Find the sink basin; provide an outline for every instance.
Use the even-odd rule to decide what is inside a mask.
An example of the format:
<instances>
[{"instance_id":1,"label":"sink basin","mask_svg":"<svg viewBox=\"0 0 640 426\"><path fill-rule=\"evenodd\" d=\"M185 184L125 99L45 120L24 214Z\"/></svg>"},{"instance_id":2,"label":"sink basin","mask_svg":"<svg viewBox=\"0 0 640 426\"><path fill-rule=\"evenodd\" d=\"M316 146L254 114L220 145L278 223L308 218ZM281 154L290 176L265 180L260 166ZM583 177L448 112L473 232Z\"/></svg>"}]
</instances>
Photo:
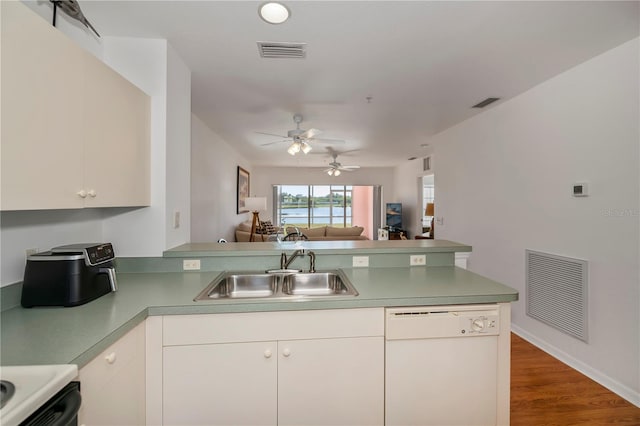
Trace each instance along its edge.
<instances>
[{"instance_id":1,"label":"sink basin","mask_svg":"<svg viewBox=\"0 0 640 426\"><path fill-rule=\"evenodd\" d=\"M212 282L195 297L194 301L210 300L252 298L291 299L345 296L357 296L358 292L343 274L342 270L307 273L278 271L274 273L252 272L225 272L216 277Z\"/></svg>"},{"instance_id":2,"label":"sink basin","mask_svg":"<svg viewBox=\"0 0 640 426\"><path fill-rule=\"evenodd\" d=\"M204 290L208 290L203 294L199 295L198 300L214 299L221 298L243 298L266 297L272 296L276 292L278 280L278 276L274 274L258 273L227 273L220 279L214 280L213 286L209 286Z\"/></svg>"},{"instance_id":3,"label":"sink basin","mask_svg":"<svg viewBox=\"0 0 640 426\"><path fill-rule=\"evenodd\" d=\"M284 277L283 286L283 293L291 295L356 295L358 294L350 283L342 278L337 272L318 272L316 273L301 273L288 275Z\"/></svg>"}]
</instances>

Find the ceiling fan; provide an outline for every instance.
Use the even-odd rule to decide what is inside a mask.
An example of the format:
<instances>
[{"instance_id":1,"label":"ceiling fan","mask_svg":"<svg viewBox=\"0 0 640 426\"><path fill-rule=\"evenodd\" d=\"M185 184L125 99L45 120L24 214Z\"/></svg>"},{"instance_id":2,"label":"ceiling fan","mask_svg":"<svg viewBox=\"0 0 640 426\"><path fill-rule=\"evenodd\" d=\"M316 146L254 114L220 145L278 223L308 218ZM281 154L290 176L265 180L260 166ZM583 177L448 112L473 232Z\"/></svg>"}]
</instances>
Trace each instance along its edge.
<instances>
[{"instance_id":1,"label":"ceiling fan","mask_svg":"<svg viewBox=\"0 0 640 426\"><path fill-rule=\"evenodd\" d=\"M288 130L287 136L261 132L255 132L257 133L272 136L276 136L284 139L282 140L261 144L261 146L266 146L278 143L292 141L292 142L287 151L289 154L294 155L301 151L306 154L312 150L310 142L319 143L344 144L344 140L328 139L320 139L315 137L321 133L320 130L313 128L306 130L300 129L300 124L303 120L303 116L300 114L294 114L293 119L296 124L296 129Z\"/></svg>"},{"instance_id":2,"label":"ceiling fan","mask_svg":"<svg viewBox=\"0 0 640 426\"><path fill-rule=\"evenodd\" d=\"M331 176L338 176L344 171L350 172L360 168L360 166L356 165L343 165L337 161L338 154L343 154L347 152L353 152L351 151L338 152L334 150L329 148L328 150L330 155L332 156L333 161L328 165L330 166L328 169L322 170Z\"/></svg>"}]
</instances>

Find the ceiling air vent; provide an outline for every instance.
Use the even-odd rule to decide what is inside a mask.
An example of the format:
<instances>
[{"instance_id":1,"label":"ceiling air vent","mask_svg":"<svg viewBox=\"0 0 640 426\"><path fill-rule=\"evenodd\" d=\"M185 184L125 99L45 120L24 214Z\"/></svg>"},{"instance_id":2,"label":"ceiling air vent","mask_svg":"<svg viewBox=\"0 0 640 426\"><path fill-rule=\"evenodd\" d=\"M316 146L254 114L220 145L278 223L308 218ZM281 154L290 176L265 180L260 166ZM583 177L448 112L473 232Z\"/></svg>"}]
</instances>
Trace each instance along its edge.
<instances>
[{"instance_id":1,"label":"ceiling air vent","mask_svg":"<svg viewBox=\"0 0 640 426\"><path fill-rule=\"evenodd\" d=\"M501 99L499 98L497 98L489 97L475 105L471 108L483 108Z\"/></svg>"},{"instance_id":2,"label":"ceiling air vent","mask_svg":"<svg viewBox=\"0 0 640 426\"><path fill-rule=\"evenodd\" d=\"M261 58L306 58L306 43L280 42L257 42Z\"/></svg>"}]
</instances>

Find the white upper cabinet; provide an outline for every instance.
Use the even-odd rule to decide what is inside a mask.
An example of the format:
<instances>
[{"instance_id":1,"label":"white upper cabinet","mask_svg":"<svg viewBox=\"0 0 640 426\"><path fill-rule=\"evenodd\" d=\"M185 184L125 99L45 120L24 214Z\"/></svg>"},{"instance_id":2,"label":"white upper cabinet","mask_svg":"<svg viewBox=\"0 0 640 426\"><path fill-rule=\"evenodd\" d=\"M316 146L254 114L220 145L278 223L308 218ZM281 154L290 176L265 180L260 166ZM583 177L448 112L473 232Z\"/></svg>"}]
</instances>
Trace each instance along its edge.
<instances>
[{"instance_id":1,"label":"white upper cabinet","mask_svg":"<svg viewBox=\"0 0 640 426\"><path fill-rule=\"evenodd\" d=\"M86 191L95 191L95 196L89 193L84 206L88 207L129 206L149 205L150 166L149 131L150 126L149 105L149 97L125 79L94 57L87 55L85 62L84 112L83 133L85 142L84 169L84 186Z\"/></svg>"},{"instance_id":2,"label":"white upper cabinet","mask_svg":"<svg viewBox=\"0 0 640 426\"><path fill-rule=\"evenodd\" d=\"M1 44L1 199L0 210L66 209L70 208L149 205L150 160L149 129L150 124L149 97L110 68L82 49L20 2L1 2L2 31Z\"/></svg>"}]
</instances>

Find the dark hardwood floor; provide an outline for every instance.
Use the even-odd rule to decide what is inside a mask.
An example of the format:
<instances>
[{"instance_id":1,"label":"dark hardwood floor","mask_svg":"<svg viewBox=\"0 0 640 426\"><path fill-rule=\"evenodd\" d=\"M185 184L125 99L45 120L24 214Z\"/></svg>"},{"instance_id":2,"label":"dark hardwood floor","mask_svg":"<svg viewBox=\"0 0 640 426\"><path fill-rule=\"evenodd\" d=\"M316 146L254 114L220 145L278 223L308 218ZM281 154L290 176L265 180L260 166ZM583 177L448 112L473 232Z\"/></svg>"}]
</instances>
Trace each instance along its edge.
<instances>
[{"instance_id":1,"label":"dark hardwood floor","mask_svg":"<svg viewBox=\"0 0 640 426\"><path fill-rule=\"evenodd\" d=\"M640 426L640 409L597 383L516 335L512 333L511 398L511 426L528 426L619 425Z\"/></svg>"}]
</instances>

